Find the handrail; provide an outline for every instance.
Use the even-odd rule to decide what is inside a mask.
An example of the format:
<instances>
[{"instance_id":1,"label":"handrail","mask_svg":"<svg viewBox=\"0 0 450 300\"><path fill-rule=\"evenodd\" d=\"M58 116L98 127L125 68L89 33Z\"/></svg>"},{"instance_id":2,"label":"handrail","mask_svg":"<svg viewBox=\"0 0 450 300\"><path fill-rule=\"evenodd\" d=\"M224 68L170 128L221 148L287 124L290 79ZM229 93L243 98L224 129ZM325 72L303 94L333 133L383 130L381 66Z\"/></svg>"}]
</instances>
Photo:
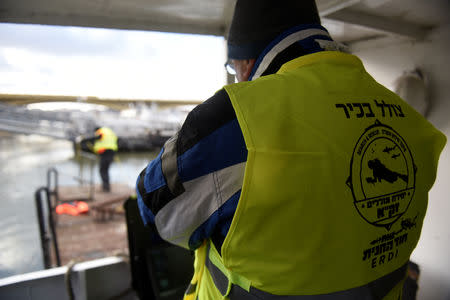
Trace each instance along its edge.
<instances>
[{"instance_id":1,"label":"handrail","mask_svg":"<svg viewBox=\"0 0 450 300\"><path fill-rule=\"evenodd\" d=\"M54 195L54 202L50 204L52 204L51 208L57 207L56 206L59 201L58 188L58 180L59 174L56 168L52 167L47 170L47 188L50 196ZM52 187L52 182L53 184L53 186ZM53 181L52 181L52 177L53 179ZM52 176L53 173L53 177Z\"/></svg>"},{"instance_id":2,"label":"handrail","mask_svg":"<svg viewBox=\"0 0 450 300\"><path fill-rule=\"evenodd\" d=\"M61 266L57 237L54 224L53 215L53 209L50 202L50 193L48 187L42 187L37 189L35 193L35 197L39 226L41 242L41 245L43 253L44 267L47 269L51 267L51 260L50 243L52 240L56 261L57 266ZM41 197L44 191L45 198ZM47 215L47 221L45 216Z\"/></svg>"},{"instance_id":3,"label":"handrail","mask_svg":"<svg viewBox=\"0 0 450 300\"><path fill-rule=\"evenodd\" d=\"M90 176L89 180L84 180L83 177L83 162L80 166L79 173L79 181L82 185L85 182L89 183L89 199L93 201L94 191L94 165L98 158L96 155L80 150L77 154L82 158L88 159L89 163L90 171Z\"/></svg>"},{"instance_id":4,"label":"handrail","mask_svg":"<svg viewBox=\"0 0 450 300\"><path fill-rule=\"evenodd\" d=\"M90 153L83 151L79 151L78 155L79 155L84 158L94 161L98 160L97 159L97 156L91 153Z\"/></svg>"},{"instance_id":5,"label":"handrail","mask_svg":"<svg viewBox=\"0 0 450 300\"><path fill-rule=\"evenodd\" d=\"M63 175L68 177L76 181L81 185L88 184L89 186L89 194L88 199L93 201L94 193L94 165L97 160L97 156L93 154L80 151L76 151L76 155L82 158L79 168L79 172L78 176L74 176L70 174L59 172L56 168L52 167L47 170L47 187L51 196L54 196L55 201L51 203L53 208L54 208L59 204L60 200L58 192L58 188L59 180L58 182L59 175ZM84 162L83 164L84 159L88 160L90 170L89 177L86 181L83 177L83 172Z\"/></svg>"}]
</instances>

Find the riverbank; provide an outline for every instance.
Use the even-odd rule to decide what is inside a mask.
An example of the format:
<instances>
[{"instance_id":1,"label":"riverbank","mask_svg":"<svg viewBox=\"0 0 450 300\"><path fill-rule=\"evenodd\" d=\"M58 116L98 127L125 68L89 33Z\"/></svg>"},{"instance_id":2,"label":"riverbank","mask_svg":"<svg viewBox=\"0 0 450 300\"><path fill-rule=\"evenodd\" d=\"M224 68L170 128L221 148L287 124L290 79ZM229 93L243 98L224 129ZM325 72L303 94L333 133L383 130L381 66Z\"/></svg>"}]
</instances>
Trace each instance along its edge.
<instances>
[{"instance_id":1,"label":"riverbank","mask_svg":"<svg viewBox=\"0 0 450 300\"><path fill-rule=\"evenodd\" d=\"M13 135L0 135L0 144L0 207L0 278L43 269L42 256L34 197L34 192L39 188L46 185L46 175L49 168L54 167L60 172L59 185L75 186L79 184L72 178L80 173L81 162L74 157L73 146L71 142L37 136ZM119 182L133 188L138 175L142 170L157 154L156 152L141 152L139 153L122 153L118 155L118 160L111 165L110 174L112 182ZM97 184L101 181L96 164L94 171L94 179ZM86 167L83 172L87 179L89 171Z\"/></svg>"}]
</instances>

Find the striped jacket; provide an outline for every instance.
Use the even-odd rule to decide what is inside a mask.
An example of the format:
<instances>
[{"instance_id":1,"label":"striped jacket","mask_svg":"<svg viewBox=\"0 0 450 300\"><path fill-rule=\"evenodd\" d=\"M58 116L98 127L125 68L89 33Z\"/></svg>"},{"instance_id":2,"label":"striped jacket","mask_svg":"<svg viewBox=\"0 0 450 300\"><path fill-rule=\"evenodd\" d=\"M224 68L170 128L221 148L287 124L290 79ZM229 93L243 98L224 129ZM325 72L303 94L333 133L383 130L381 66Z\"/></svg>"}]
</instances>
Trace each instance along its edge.
<instances>
[{"instance_id":1,"label":"striped jacket","mask_svg":"<svg viewBox=\"0 0 450 300\"><path fill-rule=\"evenodd\" d=\"M153 222L162 238L177 245L193 250L200 246L204 240L210 238L219 250L228 231L239 200L243 179L247 154L246 145L233 108L227 93L222 88L216 94L189 113L180 131L167 141L159 154L140 174L137 180L137 191L138 205L144 223ZM274 73L285 63L299 56L324 50L324 48L337 47L324 28L318 25L296 27L282 34L269 45L256 62L250 79Z\"/></svg>"}]
</instances>

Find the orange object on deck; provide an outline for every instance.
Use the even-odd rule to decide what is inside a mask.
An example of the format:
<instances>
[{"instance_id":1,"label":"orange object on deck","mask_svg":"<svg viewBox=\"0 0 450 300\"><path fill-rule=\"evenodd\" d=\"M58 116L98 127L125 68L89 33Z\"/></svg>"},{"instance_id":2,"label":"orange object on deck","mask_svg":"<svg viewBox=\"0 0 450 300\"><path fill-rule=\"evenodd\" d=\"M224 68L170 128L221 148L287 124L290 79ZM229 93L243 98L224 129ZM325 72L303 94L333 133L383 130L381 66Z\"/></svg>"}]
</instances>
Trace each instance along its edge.
<instances>
[{"instance_id":1,"label":"orange object on deck","mask_svg":"<svg viewBox=\"0 0 450 300\"><path fill-rule=\"evenodd\" d=\"M76 204L77 209L79 213L87 213L89 211L89 207L87 203L82 201L77 201Z\"/></svg>"},{"instance_id":2,"label":"orange object on deck","mask_svg":"<svg viewBox=\"0 0 450 300\"><path fill-rule=\"evenodd\" d=\"M56 206L55 210L57 214L66 214L74 216L76 216L83 213L87 213L89 211L89 207L87 203L82 201L76 201L72 203L64 203Z\"/></svg>"}]
</instances>

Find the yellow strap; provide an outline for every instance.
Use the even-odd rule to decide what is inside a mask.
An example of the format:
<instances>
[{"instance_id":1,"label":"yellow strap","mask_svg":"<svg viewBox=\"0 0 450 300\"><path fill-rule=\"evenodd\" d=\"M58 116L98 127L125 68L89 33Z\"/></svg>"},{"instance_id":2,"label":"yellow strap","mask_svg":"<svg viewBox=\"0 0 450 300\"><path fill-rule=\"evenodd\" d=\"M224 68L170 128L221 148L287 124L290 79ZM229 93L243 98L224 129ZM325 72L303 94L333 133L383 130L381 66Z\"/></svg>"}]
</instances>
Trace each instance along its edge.
<instances>
[{"instance_id":1,"label":"yellow strap","mask_svg":"<svg viewBox=\"0 0 450 300\"><path fill-rule=\"evenodd\" d=\"M185 294L183 299L186 300L192 300L196 299L195 296L196 298L196 294L194 293L192 294Z\"/></svg>"},{"instance_id":2,"label":"yellow strap","mask_svg":"<svg viewBox=\"0 0 450 300\"><path fill-rule=\"evenodd\" d=\"M194 270L194 274L192 279L190 283L192 285L196 285L195 293L185 294L183 299L186 300L191 300L196 299L199 289L205 266L205 262L207 250L207 245L206 240L195 252Z\"/></svg>"}]
</instances>

